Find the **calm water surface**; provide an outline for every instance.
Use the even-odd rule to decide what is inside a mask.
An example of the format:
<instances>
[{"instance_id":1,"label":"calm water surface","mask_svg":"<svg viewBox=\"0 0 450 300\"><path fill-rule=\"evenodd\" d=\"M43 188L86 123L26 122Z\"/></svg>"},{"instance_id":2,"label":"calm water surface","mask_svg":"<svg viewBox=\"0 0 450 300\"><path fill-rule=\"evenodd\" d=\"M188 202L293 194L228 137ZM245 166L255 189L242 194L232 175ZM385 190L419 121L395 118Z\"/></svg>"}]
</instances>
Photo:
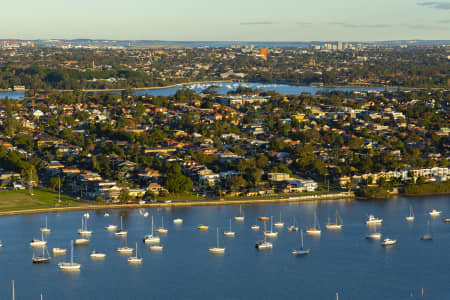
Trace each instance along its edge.
<instances>
[{"instance_id":1,"label":"calm water surface","mask_svg":"<svg viewBox=\"0 0 450 300\"><path fill-rule=\"evenodd\" d=\"M236 90L240 85L254 89L258 89L266 91L274 91L283 94L290 94L292 95L306 93L315 94L322 91L334 91L336 90L345 92L358 91L383 91L386 89L380 88L361 88L337 87L331 88L303 86L298 86L283 84L268 84L244 82L242 83L213 83L195 84L187 85L187 87L199 93L208 87L213 86L218 86L217 91L220 94L226 94L230 91ZM184 86L177 86L175 87L154 89L142 90L137 90L134 95L172 96L180 89ZM24 97L24 92L0 92L0 98L23 99ZM111 93L122 93L112 91Z\"/></svg>"},{"instance_id":2,"label":"calm water surface","mask_svg":"<svg viewBox=\"0 0 450 300\"><path fill-rule=\"evenodd\" d=\"M39 229L45 222L45 214L4 217L0 218L0 238L5 246L0 249L0 299L11 299L11 279L16 282L16 299L38 299L42 292L45 299L235 299L334 299L337 290L340 295L339 299L419 299L420 289L424 287L425 299L450 299L449 269L450 259L450 224L442 223L442 218L450 214L449 196L426 198L400 198L384 202L356 202L339 201L243 206L245 222L240 223L233 221L232 228L237 234L234 238L219 237L226 250L224 255L212 255L207 250L216 243L216 227L227 231L229 219L239 214L239 206L198 207L178 209L148 209L149 215L146 219L140 210L109 211L110 217L104 217L104 212L91 211L88 226L94 232L89 246L75 247L75 261L83 264L80 273L65 273L58 270L56 263L69 260L71 255L54 257L49 265L35 265L31 263L32 251L28 243L34 237L40 237ZM70 240L78 237L76 233L84 212L47 214L51 233L47 235L49 249L56 247L70 248ZM273 241L274 249L259 253L254 247L256 241L262 238L262 231L254 232L250 228L259 216L273 216L277 221L281 212L285 227ZM305 246L311 249L310 256L294 257L289 252L299 245L299 235L286 230L295 216L301 227L311 226L316 211L323 231L320 237L305 236ZM125 240L104 229L107 224L120 224L121 215L128 232L128 245L133 247L137 241L144 261L140 266L129 265L126 257L117 253L116 249L125 244ZM398 245L388 249L383 248L378 241L365 240L368 229L364 222L369 213L385 219L380 231L387 237L398 239ZM151 215L155 216L156 227L160 225L162 215L169 230L168 236L162 236L163 253L152 253L141 239L151 231ZM345 227L339 233L323 230L328 217L333 217L337 208L343 219ZM431 219L432 241L421 241L420 236L427 232L428 212L434 208L442 210L442 217ZM92 261L89 255L93 249L108 253L105 261ZM405 218L409 213L409 204L413 207L417 219L412 223L405 222ZM208 232L199 232L196 228L198 224L210 225ZM184 218L182 226L172 224L173 218Z\"/></svg>"}]
</instances>

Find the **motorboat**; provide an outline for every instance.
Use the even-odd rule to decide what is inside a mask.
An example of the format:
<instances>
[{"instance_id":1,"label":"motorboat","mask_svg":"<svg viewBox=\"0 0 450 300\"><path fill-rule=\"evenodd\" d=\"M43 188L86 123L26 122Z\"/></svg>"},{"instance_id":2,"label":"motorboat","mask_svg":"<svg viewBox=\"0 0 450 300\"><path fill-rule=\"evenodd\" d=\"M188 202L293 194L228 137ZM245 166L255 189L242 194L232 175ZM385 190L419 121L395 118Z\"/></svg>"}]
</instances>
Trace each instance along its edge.
<instances>
[{"instance_id":1,"label":"motorboat","mask_svg":"<svg viewBox=\"0 0 450 300\"><path fill-rule=\"evenodd\" d=\"M433 217L439 216L441 213L442 212L435 209L433 209L433 210L429 212L429 215Z\"/></svg>"},{"instance_id":2,"label":"motorboat","mask_svg":"<svg viewBox=\"0 0 450 300\"><path fill-rule=\"evenodd\" d=\"M389 239L391 238L387 238L385 239L384 239L382 243L381 244L381 245L386 247L387 246L391 246L396 244L397 242L397 240Z\"/></svg>"},{"instance_id":3,"label":"motorboat","mask_svg":"<svg viewBox=\"0 0 450 300\"><path fill-rule=\"evenodd\" d=\"M105 253L98 252L94 250L90 255L91 258L94 259L103 259L107 256L106 255Z\"/></svg>"},{"instance_id":4,"label":"motorboat","mask_svg":"<svg viewBox=\"0 0 450 300\"><path fill-rule=\"evenodd\" d=\"M383 220L384 219L378 218L377 218L373 215L369 215L368 220L366 222L367 225L377 225L382 224Z\"/></svg>"}]
</instances>

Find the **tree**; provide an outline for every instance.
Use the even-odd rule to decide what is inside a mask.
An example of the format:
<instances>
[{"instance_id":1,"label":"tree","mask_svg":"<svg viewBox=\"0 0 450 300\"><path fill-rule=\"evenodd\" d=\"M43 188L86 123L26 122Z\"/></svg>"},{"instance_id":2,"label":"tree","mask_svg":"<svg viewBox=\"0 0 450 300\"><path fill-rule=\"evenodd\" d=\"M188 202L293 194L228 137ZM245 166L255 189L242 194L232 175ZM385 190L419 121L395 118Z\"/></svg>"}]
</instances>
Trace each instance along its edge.
<instances>
[{"instance_id":1,"label":"tree","mask_svg":"<svg viewBox=\"0 0 450 300\"><path fill-rule=\"evenodd\" d=\"M241 176L235 176L231 178L231 182L230 187L232 190L239 190L239 189L247 187L247 181Z\"/></svg>"},{"instance_id":2,"label":"tree","mask_svg":"<svg viewBox=\"0 0 450 300\"><path fill-rule=\"evenodd\" d=\"M125 188L121 189L119 196L119 201L122 203L127 203L129 200L130 199L129 192L128 188Z\"/></svg>"}]
</instances>

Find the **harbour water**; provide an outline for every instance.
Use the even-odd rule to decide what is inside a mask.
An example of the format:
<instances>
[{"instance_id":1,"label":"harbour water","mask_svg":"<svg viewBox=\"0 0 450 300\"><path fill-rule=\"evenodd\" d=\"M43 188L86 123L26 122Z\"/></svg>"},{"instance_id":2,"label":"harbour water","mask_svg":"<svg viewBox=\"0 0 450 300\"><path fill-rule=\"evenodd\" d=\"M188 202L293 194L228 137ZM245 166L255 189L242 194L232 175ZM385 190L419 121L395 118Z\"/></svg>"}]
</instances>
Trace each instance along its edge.
<instances>
[{"instance_id":1,"label":"harbour water","mask_svg":"<svg viewBox=\"0 0 450 300\"><path fill-rule=\"evenodd\" d=\"M234 83L219 82L217 83L190 84L185 86L178 86L166 88L136 90L135 95L169 96L174 95L180 88L187 87L199 93L208 87L217 86L217 92L220 94L227 94L227 92L235 90L240 86L249 87L253 89L257 89L267 91L274 91L283 94L300 94L304 93L315 94L322 91L332 91L336 90L345 92L358 91L383 91L386 89L380 88L364 88L342 87L321 87L299 86L283 84L267 84L246 82ZM0 99L7 97L13 99L23 99L24 95L24 92L0 92ZM111 92L114 93L121 93L119 92Z\"/></svg>"},{"instance_id":2,"label":"harbour water","mask_svg":"<svg viewBox=\"0 0 450 300\"><path fill-rule=\"evenodd\" d=\"M416 198L398 198L383 202L339 201L309 202L242 206L245 222L232 221L232 229L236 234L235 238L223 237L223 231L228 229L230 219L239 214L239 206L217 206L148 210L137 209L108 211L109 217L104 216L105 211L89 211L88 229L93 230L90 245L75 248L75 261L82 264L80 272L65 273L58 270L57 263L70 260L70 240L78 238L77 232L84 212L74 212L0 217L0 240L4 241L0 253L0 299L11 299L11 280L15 280L16 299L37 299L42 292L44 299L92 299L335 299L335 294L339 291L339 299L448 299L450 292L448 269L450 258L450 225L441 220L450 214L450 200L448 196ZM39 228L45 225L45 215L52 232L46 236L49 249L59 247L68 249L66 256L54 256L50 264L32 265L32 251L28 242L33 238L40 238ZM260 252L255 249L255 242L262 239L263 225L256 219L260 216L274 216L274 222L279 220L280 214L286 226L279 230L278 238L272 239L274 249ZM127 244L133 248L138 241L139 255L143 257L143 265L129 265L126 256L118 254L116 249L125 244L125 240L104 229L109 224L120 225L120 215L128 232ZM299 232L287 232L295 217L301 228L312 226L316 212L322 231L321 237L304 236L305 247L311 249L310 256L292 257L291 250L300 246ZM389 248L382 247L379 242L364 238L370 230L365 224L368 214L383 218L385 223L377 229L386 237L397 239L399 244ZM160 238L164 249L161 253L151 252L141 239L151 232L151 215L154 215L156 228L160 226L162 216L169 234ZM343 231L326 231L325 227L328 217L334 218L337 209L343 220ZM220 244L227 249L224 255L214 255L208 252L209 247L216 246L216 227L220 229ZM92 260L89 255L94 250L107 253L106 260ZM423 241L419 238L427 232L427 224L430 219L433 241ZM405 221L411 204L416 217L413 223ZM443 211L440 217L431 218L427 213L433 209ZM262 225L259 232L251 231L250 226L256 223ZM209 225L209 231L197 231L198 224ZM173 224L174 218L181 218L185 221L180 225ZM419 293L423 287L425 297L421 298Z\"/></svg>"}]
</instances>

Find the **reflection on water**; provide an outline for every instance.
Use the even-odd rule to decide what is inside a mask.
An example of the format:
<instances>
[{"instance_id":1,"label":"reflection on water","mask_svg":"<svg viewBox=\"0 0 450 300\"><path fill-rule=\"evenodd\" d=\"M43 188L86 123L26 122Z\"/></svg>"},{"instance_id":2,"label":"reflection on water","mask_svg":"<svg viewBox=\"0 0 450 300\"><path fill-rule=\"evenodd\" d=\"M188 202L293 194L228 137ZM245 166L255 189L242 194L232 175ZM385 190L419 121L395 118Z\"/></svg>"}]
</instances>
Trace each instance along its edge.
<instances>
[{"instance_id":1,"label":"reflection on water","mask_svg":"<svg viewBox=\"0 0 450 300\"><path fill-rule=\"evenodd\" d=\"M56 247L69 249L66 255L53 256L51 264L35 265L31 264L32 251L28 243L34 236L38 236L46 215L32 215L0 217L0 238L4 246L0 251L0 299L10 299L11 279L16 281L16 299L33 299L43 293L45 299L279 299L334 299L337 290L341 299L411 299L410 294L418 296L422 287L428 299L445 299L448 295L448 262L450 258L450 225L441 221L450 213L448 196L429 198L399 198L384 202L333 201L243 206L244 222L232 222L232 229L237 235L233 238L223 237L223 231L229 230L229 220L239 214L239 206L198 207L174 209L119 210L109 211L110 217L104 217L104 211L90 212L89 227L93 232L89 245L74 248L74 261L82 265L80 272L60 272L57 266L58 262L70 261L70 241L79 237L77 233L83 212L48 214L48 226L53 231L45 236L49 250ZM255 242L263 239L263 225L256 219L260 216L274 216L274 221L279 221L280 211L285 227L273 229L279 232L278 237L271 240L274 249L263 251L255 250ZM290 250L300 248L300 233L287 231L294 217L298 226L303 229L313 225L315 212L321 225L322 234L318 236L304 235L304 246L312 251L308 256L294 257ZM151 233L151 215L160 222L162 216L169 234L160 236L164 249L160 252L151 251L142 241L144 235ZM365 237L374 229L364 224L369 214L384 218L383 225L375 228L383 235L381 240L370 240ZM127 258L131 256L118 253L117 248L125 246L134 247L137 241L142 265L129 264ZM128 229L128 238L116 236L103 228L111 223L120 226L120 216L123 216L124 228ZM329 216L333 220L337 209L343 220L343 230L325 230ZM216 226L220 229L220 246L226 248L225 254L213 255L207 250L216 244ZM433 241L423 241L419 238L426 232L429 219L433 236ZM383 237L399 240L395 246L381 247ZM105 260L93 260L90 256L93 250L106 253ZM435 208L443 211L442 217L430 218L427 212ZM413 206L416 218L412 223L404 219L409 213L409 205ZM198 224L209 225L209 231L198 231ZM183 224L172 224L174 218L183 218ZM262 228L256 232L249 228L256 223Z\"/></svg>"}]
</instances>

